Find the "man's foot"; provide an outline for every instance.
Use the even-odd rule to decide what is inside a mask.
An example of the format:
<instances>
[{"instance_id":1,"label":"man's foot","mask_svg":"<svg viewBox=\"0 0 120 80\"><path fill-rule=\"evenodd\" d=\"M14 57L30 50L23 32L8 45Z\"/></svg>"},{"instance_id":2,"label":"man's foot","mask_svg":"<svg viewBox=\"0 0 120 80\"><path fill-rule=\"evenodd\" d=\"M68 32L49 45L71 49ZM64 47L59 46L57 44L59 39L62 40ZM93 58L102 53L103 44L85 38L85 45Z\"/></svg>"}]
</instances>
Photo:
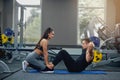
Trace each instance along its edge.
<instances>
[{"instance_id":1,"label":"man's foot","mask_svg":"<svg viewBox=\"0 0 120 80\"><path fill-rule=\"evenodd\" d=\"M46 67L45 69L40 72L42 73L54 73L54 69L50 69Z\"/></svg>"},{"instance_id":2,"label":"man's foot","mask_svg":"<svg viewBox=\"0 0 120 80\"><path fill-rule=\"evenodd\" d=\"M24 60L22 63L22 69L25 73L26 71L26 69L28 65L28 62Z\"/></svg>"}]
</instances>

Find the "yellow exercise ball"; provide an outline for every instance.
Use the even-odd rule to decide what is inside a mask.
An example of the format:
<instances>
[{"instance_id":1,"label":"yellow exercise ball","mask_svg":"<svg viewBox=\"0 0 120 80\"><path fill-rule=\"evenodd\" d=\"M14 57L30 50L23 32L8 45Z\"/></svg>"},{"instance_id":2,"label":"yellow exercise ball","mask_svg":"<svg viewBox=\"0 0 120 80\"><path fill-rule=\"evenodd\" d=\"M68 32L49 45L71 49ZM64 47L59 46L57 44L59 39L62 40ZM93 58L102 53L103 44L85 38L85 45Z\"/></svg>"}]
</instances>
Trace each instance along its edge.
<instances>
[{"instance_id":1,"label":"yellow exercise ball","mask_svg":"<svg viewBox=\"0 0 120 80\"><path fill-rule=\"evenodd\" d=\"M96 63L101 61L102 59L102 53L97 50L92 51L94 52L94 57L93 62L95 62Z\"/></svg>"},{"instance_id":2,"label":"yellow exercise ball","mask_svg":"<svg viewBox=\"0 0 120 80\"><path fill-rule=\"evenodd\" d=\"M3 44L7 42L8 42L8 37L4 34L1 35L2 39L2 44Z\"/></svg>"},{"instance_id":3,"label":"yellow exercise ball","mask_svg":"<svg viewBox=\"0 0 120 80\"><path fill-rule=\"evenodd\" d=\"M10 42L12 45L14 42L14 37L12 35Z\"/></svg>"}]
</instances>

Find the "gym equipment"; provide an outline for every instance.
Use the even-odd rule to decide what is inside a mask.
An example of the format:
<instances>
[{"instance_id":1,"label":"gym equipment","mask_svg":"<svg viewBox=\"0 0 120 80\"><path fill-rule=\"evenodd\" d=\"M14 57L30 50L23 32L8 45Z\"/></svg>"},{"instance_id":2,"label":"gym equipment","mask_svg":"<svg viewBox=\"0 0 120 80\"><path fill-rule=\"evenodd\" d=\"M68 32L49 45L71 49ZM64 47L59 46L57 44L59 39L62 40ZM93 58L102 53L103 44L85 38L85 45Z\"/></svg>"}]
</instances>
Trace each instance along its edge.
<instances>
[{"instance_id":1,"label":"gym equipment","mask_svg":"<svg viewBox=\"0 0 120 80\"><path fill-rule=\"evenodd\" d=\"M115 37L115 41L114 45L118 52L119 54L120 52L120 35Z\"/></svg>"},{"instance_id":2,"label":"gym equipment","mask_svg":"<svg viewBox=\"0 0 120 80\"><path fill-rule=\"evenodd\" d=\"M97 50L92 51L94 52L94 57L93 62L96 63L101 61L102 59L102 53Z\"/></svg>"},{"instance_id":3,"label":"gym equipment","mask_svg":"<svg viewBox=\"0 0 120 80\"><path fill-rule=\"evenodd\" d=\"M102 57L100 57L101 56L101 54L99 55L99 58L104 58L102 60L98 60L98 62L95 63L93 63L93 67L102 66L102 65L105 65L111 63L111 62L119 62L120 61L120 54L119 54L117 49L116 50L113 43L112 40L114 40L114 37L112 37L105 40L103 43L100 45L100 47L97 49L100 53L102 53ZM113 45L109 47L109 45ZM97 55L95 54L95 56ZM111 48L111 47L113 47ZM94 62L94 61L93 62Z\"/></svg>"},{"instance_id":4,"label":"gym equipment","mask_svg":"<svg viewBox=\"0 0 120 80\"><path fill-rule=\"evenodd\" d=\"M35 49L31 48L12 48L4 47L0 47L1 50L9 51L10 52L11 50L12 53L10 54L15 53L12 55L8 54L9 56L7 57L11 59L9 60L8 63L12 63L13 60L17 58L18 61L20 57L20 51L33 51ZM13 58L11 58L11 57L12 57Z\"/></svg>"},{"instance_id":5,"label":"gym equipment","mask_svg":"<svg viewBox=\"0 0 120 80\"><path fill-rule=\"evenodd\" d=\"M104 71L103 71L99 70L101 71L97 70L92 71L88 70L85 70L81 72L69 72L66 70L55 69L53 74L108 74ZM32 70L27 70L28 73L40 73L40 72L34 69L30 69Z\"/></svg>"},{"instance_id":6,"label":"gym equipment","mask_svg":"<svg viewBox=\"0 0 120 80\"><path fill-rule=\"evenodd\" d=\"M9 29L11 28L6 28L4 32L5 35L8 36L13 36L14 33L13 30Z\"/></svg>"},{"instance_id":7,"label":"gym equipment","mask_svg":"<svg viewBox=\"0 0 120 80\"><path fill-rule=\"evenodd\" d=\"M97 49L100 53L102 53L102 57L100 57L101 56L101 54L99 55L100 58L98 58L98 56L97 57L94 57L94 60L93 60L93 67L95 67L95 66L102 66L102 65L105 65L111 63L111 62L115 62L118 61L119 62L120 61L120 54L119 53L120 53L120 34L119 33L120 33L120 24L116 25L115 30L113 31L113 29L112 29L106 25L105 22L100 17L97 17L97 16L94 17L90 20L90 22L89 22L88 26L86 27L84 32L83 35L86 35L86 37L90 38L94 43L95 44L95 49ZM102 43L100 43L100 40ZM106 32L108 33L106 34ZM98 61L97 59L99 59ZM96 52L93 52L96 53ZM93 54L96 55L96 54ZM118 35L116 36L116 35ZM97 58L95 59L95 58ZM100 59L100 58L102 58ZM102 60L101 60L102 59ZM94 62L95 61L95 62Z\"/></svg>"},{"instance_id":8,"label":"gym equipment","mask_svg":"<svg viewBox=\"0 0 120 80\"><path fill-rule=\"evenodd\" d=\"M14 42L14 34L13 30L9 29L11 28L6 28L4 32L5 33L1 35L2 39L2 44L7 44L5 45L9 44L13 44Z\"/></svg>"},{"instance_id":9,"label":"gym equipment","mask_svg":"<svg viewBox=\"0 0 120 80\"><path fill-rule=\"evenodd\" d=\"M1 35L2 39L2 44L9 42L8 41L8 37L4 34Z\"/></svg>"},{"instance_id":10,"label":"gym equipment","mask_svg":"<svg viewBox=\"0 0 120 80\"><path fill-rule=\"evenodd\" d=\"M9 43L13 44L14 42L14 37L13 36L9 39L11 40L7 39L11 42Z\"/></svg>"},{"instance_id":11,"label":"gym equipment","mask_svg":"<svg viewBox=\"0 0 120 80\"><path fill-rule=\"evenodd\" d=\"M99 38L95 36L91 36L90 39L95 45L95 47L99 47L100 45L100 39Z\"/></svg>"},{"instance_id":12,"label":"gym equipment","mask_svg":"<svg viewBox=\"0 0 120 80\"><path fill-rule=\"evenodd\" d=\"M1 59L0 61L0 66L2 70L3 68L3 72L11 72L9 68L6 63L4 63Z\"/></svg>"},{"instance_id":13,"label":"gym equipment","mask_svg":"<svg viewBox=\"0 0 120 80\"><path fill-rule=\"evenodd\" d=\"M14 37L12 36L7 36L4 34L1 35L2 39L2 44L13 44L14 42Z\"/></svg>"}]
</instances>

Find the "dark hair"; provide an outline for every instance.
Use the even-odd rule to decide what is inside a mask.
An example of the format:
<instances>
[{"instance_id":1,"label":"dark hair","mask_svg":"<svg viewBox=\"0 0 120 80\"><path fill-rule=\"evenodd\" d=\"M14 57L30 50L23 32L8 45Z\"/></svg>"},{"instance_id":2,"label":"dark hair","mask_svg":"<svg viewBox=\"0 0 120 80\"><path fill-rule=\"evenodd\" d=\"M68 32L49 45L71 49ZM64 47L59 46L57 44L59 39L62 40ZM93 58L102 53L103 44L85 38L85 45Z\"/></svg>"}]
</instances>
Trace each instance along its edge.
<instances>
[{"instance_id":1,"label":"dark hair","mask_svg":"<svg viewBox=\"0 0 120 80\"><path fill-rule=\"evenodd\" d=\"M52 32L53 30L53 29L49 27L49 28L46 29L43 35L39 41L36 45L35 49L37 47L42 39L48 39L48 34Z\"/></svg>"},{"instance_id":2,"label":"dark hair","mask_svg":"<svg viewBox=\"0 0 120 80\"><path fill-rule=\"evenodd\" d=\"M85 41L89 43L90 42L91 42L89 38L85 38L81 40L84 41Z\"/></svg>"},{"instance_id":3,"label":"dark hair","mask_svg":"<svg viewBox=\"0 0 120 80\"><path fill-rule=\"evenodd\" d=\"M40 40L41 41L43 39L48 39L48 34L52 32L53 30L53 29L49 27L49 28L46 29L43 35Z\"/></svg>"}]
</instances>

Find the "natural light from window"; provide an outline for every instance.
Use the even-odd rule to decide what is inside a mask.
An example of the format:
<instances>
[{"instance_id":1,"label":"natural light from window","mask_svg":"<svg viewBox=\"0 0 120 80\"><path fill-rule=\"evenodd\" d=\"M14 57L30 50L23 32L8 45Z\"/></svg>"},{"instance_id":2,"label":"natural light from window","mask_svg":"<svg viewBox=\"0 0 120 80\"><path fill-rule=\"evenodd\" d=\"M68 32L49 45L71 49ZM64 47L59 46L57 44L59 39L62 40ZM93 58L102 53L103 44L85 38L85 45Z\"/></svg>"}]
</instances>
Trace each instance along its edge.
<instances>
[{"instance_id":1,"label":"natural light from window","mask_svg":"<svg viewBox=\"0 0 120 80\"><path fill-rule=\"evenodd\" d=\"M81 38L84 37L82 36L87 37L86 34L83 33L87 30L86 29L90 23L91 21L94 17L98 17L102 19L103 21L104 19L104 14L105 12L104 11L105 7L104 9L105 1L106 0L78 0L78 30L77 28L78 32L77 30L78 34L78 44L81 44ZM91 23L92 24L91 27L91 29L94 24L93 22L93 24Z\"/></svg>"}]
</instances>

